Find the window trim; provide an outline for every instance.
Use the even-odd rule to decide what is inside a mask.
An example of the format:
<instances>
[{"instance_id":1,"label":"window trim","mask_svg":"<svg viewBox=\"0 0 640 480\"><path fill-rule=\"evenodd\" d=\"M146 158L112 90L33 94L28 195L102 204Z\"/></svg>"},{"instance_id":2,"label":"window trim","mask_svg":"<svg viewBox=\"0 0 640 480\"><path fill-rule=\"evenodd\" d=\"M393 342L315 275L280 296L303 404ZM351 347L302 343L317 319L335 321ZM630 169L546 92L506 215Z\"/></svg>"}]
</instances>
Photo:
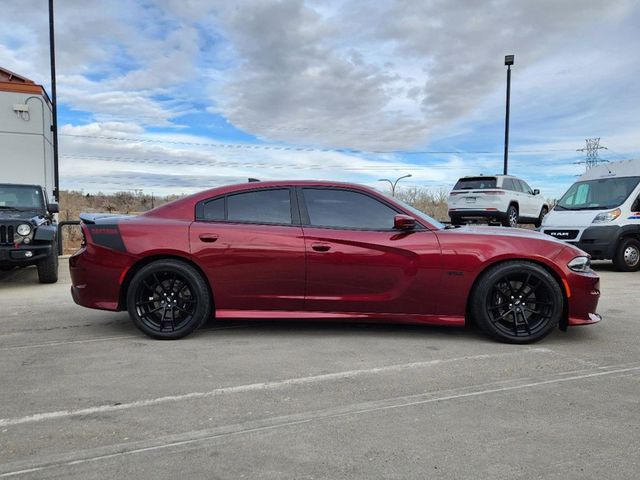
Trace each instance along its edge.
<instances>
[{"instance_id":1,"label":"window trim","mask_svg":"<svg viewBox=\"0 0 640 480\"><path fill-rule=\"evenodd\" d=\"M255 188L222 194L198 201L195 207L195 221L205 223L217 223L247 225L255 225L299 227L301 225L300 216L300 211L297 196L292 187L283 186L285 187L273 187ZM272 191L274 190L287 190L289 193L290 203L291 223L285 223L269 222L257 221L228 220L228 197L237 195L267 191ZM205 205L209 202L221 199L224 198L224 219L213 220L204 218L204 211Z\"/></svg>"},{"instance_id":2,"label":"window trim","mask_svg":"<svg viewBox=\"0 0 640 480\"><path fill-rule=\"evenodd\" d=\"M350 192L364 195L383 204L388 207L399 215L406 215L410 216L416 220L416 227L413 231L417 231L430 230L422 221L409 212L403 210L387 201L383 197L379 197L366 191L347 187L337 186L318 186L312 185L308 186L304 185L295 187L299 205L301 224L302 227L334 230L380 232L398 232L402 231L392 227L387 229L375 228L342 227L334 226L325 226L313 225L311 223L303 190L333 190Z\"/></svg>"}]
</instances>

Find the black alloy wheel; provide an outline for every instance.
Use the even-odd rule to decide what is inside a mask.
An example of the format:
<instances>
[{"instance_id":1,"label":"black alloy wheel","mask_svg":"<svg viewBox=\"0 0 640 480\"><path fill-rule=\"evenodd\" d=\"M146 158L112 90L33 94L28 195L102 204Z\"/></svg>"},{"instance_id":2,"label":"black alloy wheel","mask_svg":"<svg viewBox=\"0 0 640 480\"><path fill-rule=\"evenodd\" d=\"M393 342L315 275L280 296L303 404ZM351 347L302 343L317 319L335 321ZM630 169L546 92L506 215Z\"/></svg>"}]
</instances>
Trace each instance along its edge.
<instances>
[{"instance_id":1,"label":"black alloy wheel","mask_svg":"<svg viewBox=\"0 0 640 480\"><path fill-rule=\"evenodd\" d=\"M560 285L550 273L539 265L524 261L513 261L500 264L487 271L477 283L472 295L472 311L477 324L485 333L503 342L520 344L535 342L550 333L558 324L563 311L564 298Z\"/></svg>"},{"instance_id":2,"label":"black alloy wheel","mask_svg":"<svg viewBox=\"0 0 640 480\"><path fill-rule=\"evenodd\" d=\"M183 262L175 260L159 260L143 267L132 279L127 292L127 307L134 324L144 333L154 338L163 339L176 339L184 337L199 327L211 316L212 304L208 287L201 275L195 268Z\"/></svg>"}]
</instances>

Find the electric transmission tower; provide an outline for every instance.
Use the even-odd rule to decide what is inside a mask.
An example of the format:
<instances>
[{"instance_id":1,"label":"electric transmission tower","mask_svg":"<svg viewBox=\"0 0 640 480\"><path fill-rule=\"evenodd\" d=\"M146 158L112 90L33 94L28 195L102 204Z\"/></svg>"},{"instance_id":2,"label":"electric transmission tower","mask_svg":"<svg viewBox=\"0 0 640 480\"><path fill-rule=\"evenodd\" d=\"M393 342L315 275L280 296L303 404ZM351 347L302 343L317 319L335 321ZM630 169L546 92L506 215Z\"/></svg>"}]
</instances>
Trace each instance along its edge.
<instances>
[{"instance_id":1,"label":"electric transmission tower","mask_svg":"<svg viewBox=\"0 0 640 480\"><path fill-rule=\"evenodd\" d=\"M600 137L596 138L589 138L585 139L586 147L576 150L582 152L586 152L586 158L584 162L577 162L580 163L584 163L587 170L599 164L608 162L608 160L603 159L599 158L598 153L599 149L607 149L607 147L602 146L598 143L600 142Z\"/></svg>"}]
</instances>

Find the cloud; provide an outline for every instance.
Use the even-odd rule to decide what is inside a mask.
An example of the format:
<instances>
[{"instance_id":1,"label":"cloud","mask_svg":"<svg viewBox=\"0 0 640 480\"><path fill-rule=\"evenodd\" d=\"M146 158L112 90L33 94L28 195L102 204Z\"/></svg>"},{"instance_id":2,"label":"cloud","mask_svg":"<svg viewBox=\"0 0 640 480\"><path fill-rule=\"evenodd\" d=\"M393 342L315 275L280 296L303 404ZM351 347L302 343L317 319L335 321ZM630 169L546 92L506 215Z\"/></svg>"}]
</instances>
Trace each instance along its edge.
<instances>
[{"instance_id":1,"label":"cloud","mask_svg":"<svg viewBox=\"0 0 640 480\"><path fill-rule=\"evenodd\" d=\"M61 137L63 184L82 187L81 179L109 178L128 188L174 181L177 189L196 188L198 177L207 183L256 176L260 178L325 178L378 185L377 178L414 174L403 185L450 186L460 175L500 172L504 113L504 53L516 53L512 99L512 149L551 150L559 144L564 152L510 155L513 172L560 192L582 168L573 164L584 137L599 136L618 156L637 153L640 63L634 49L639 39L640 10L632 0L538 1L501 0L497 2L381 0L374 3L362 0L318 2L314 0L182 0L130 1L67 0L55 3L59 101L65 112L63 134L143 138L155 141L113 141L83 137ZM48 85L49 71L47 13L41 0L5 2L0 19L0 65ZM412 150L461 151L457 154L402 154ZM270 145L229 147L224 144L262 141ZM498 152L494 154L468 154L464 150ZM174 178L177 173L187 177L185 183Z\"/></svg>"},{"instance_id":2,"label":"cloud","mask_svg":"<svg viewBox=\"0 0 640 480\"><path fill-rule=\"evenodd\" d=\"M425 142L432 131L464 118L504 84L502 61L504 53L517 53L517 63L533 65L545 57L556 55L571 36L588 34L594 26L617 22L629 12L632 2L596 0L577 2L526 2L506 0L489 4L472 1L451 2L446 0L427 2L403 1L355 2L339 3L323 11L299 0L285 0L278 2L242 2L242 8L233 8L223 13L222 28L231 43L238 58L237 66L228 73L216 101L221 111L235 124L268 139L336 146L348 145L368 149L408 149Z\"/></svg>"}]
</instances>

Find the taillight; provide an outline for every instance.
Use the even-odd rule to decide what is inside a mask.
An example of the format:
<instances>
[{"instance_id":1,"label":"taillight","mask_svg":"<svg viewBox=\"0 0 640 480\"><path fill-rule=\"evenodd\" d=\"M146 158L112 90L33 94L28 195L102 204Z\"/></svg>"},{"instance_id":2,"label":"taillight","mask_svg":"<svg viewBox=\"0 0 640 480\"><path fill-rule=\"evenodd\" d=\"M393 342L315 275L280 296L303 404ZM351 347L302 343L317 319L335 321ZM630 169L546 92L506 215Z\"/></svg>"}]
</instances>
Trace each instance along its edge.
<instances>
[{"instance_id":1,"label":"taillight","mask_svg":"<svg viewBox=\"0 0 640 480\"><path fill-rule=\"evenodd\" d=\"M80 245L81 249L83 247L86 247L87 243L84 224L81 223L80 228L82 237Z\"/></svg>"}]
</instances>

